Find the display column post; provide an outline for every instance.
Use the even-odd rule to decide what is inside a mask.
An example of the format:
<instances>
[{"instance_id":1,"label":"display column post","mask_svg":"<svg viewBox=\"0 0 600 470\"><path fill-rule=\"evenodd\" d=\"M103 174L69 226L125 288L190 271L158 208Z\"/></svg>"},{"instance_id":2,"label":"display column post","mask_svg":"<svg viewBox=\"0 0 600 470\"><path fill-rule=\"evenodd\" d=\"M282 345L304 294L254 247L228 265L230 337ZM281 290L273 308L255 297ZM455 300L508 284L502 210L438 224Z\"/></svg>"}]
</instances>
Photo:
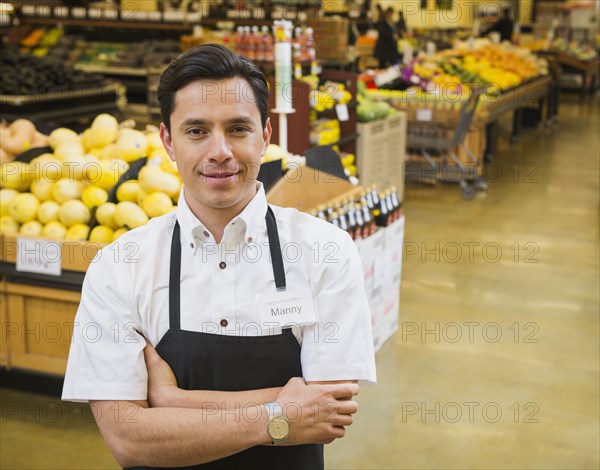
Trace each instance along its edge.
<instances>
[{"instance_id":1,"label":"display column post","mask_svg":"<svg viewBox=\"0 0 600 470\"><path fill-rule=\"evenodd\" d=\"M279 145L284 151L288 151L287 126L287 115L295 112L292 106L292 52L291 43L293 27L292 22L285 20L274 21L274 25L273 29L275 38L274 58L275 62L275 97L276 107L271 111L279 115Z\"/></svg>"}]
</instances>

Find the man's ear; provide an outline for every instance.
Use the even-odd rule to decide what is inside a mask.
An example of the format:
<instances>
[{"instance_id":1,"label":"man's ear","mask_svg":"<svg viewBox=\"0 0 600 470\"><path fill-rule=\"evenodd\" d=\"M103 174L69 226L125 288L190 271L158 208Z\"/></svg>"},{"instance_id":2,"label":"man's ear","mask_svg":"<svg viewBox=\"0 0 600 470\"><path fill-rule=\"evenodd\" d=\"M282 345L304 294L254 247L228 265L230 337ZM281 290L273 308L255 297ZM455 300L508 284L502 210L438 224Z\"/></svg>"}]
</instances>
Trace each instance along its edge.
<instances>
[{"instance_id":1,"label":"man's ear","mask_svg":"<svg viewBox=\"0 0 600 470\"><path fill-rule=\"evenodd\" d=\"M169 132L164 124L161 121L160 127L159 134L164 147L171 160L175 162L175 156L174 152L171 138Z\"/></svg>"},{"instance_id":2,"label":"man's ear","mask_svg":"<svg viewBox=\"0 0 600 470\"><path fill-rule=\"evenodd\" d=\"M272 133L272 127L270 122L270 118L267 118L267 120L265 126L263 130L263 149L262 153L263 157L266 152L267 148L270 143L270 141Z\"/></svg>"}]
</instances>

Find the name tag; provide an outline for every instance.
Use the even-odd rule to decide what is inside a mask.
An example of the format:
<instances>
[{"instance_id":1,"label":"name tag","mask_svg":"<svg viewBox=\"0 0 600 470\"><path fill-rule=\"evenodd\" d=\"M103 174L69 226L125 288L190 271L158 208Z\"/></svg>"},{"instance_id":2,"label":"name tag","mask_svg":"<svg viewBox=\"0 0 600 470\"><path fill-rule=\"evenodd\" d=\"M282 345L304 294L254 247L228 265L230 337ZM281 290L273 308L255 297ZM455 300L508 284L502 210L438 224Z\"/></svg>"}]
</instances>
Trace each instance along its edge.
<instances>
[{"instance_id":1,"label":"name tag","mask_svg":"<svg viewBox=\"0 0 600 470\"><path fill-rule=\"evenodd\" d=\"M291 290L287 290L283 292L278 292L259 298L258 302L261 320L263 329L269 329L309 325L316 323L318 320L317 310L311 293L307 291Z\"/></svg>"}]
</instances>

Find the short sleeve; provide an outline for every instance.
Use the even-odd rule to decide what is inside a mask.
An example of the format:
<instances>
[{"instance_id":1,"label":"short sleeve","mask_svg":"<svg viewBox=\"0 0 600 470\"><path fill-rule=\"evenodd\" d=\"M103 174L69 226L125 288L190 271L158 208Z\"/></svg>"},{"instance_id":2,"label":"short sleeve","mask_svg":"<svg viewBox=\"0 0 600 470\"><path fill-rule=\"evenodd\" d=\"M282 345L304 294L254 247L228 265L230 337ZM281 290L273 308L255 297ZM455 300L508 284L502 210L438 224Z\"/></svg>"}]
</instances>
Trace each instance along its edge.
<instances>
[{"instance_id":1,"label":"short sleeve","mask_svg":"<svg viewBox=\"0 0 600 470\"><path fill-rule=\"evenodd\" d=\"M318 314L318 324L305 328L303 333L301 358L304 380L309 381L357 380L360 384L376 384L376 373L371 324L371 314L364 287L363 271L358 251L352 239L345 233L343 238L339 237L340 248L336 254L322 260L322 273L319 277L315 301Z\"/></svg>"},{"instance_id":2,"label":"short sleeve","mask_svg":"<svg viewBox=\"0 0 600 470\"><path fill-rule=\"evenodd\" d=\"M147 396L147 374L143 353L145 341L136 331L139 327L141 317L132 309L125 292L131 293L131 283L127 281L127 273L123 264L111 263L109 250L104 249L100 251L89 267L84 280L80 305L76 314L62 395L62 399L68 401L113 400L145 400Z\"/></svg>"}]
</instances>

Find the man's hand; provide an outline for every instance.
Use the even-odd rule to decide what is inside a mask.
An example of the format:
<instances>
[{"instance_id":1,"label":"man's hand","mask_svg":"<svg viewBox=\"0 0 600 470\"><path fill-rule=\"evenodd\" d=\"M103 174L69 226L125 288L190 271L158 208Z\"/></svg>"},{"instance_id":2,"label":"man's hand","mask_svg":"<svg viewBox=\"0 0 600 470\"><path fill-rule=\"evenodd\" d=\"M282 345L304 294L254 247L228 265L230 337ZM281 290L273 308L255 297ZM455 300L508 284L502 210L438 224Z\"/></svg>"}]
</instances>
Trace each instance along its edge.
<instances>
[{"instance_id":1,"label":"man's hand","mask_svg":"<svg viewBox=\"0 0 600 470\"><path fill-rule=\"evenodd\" d=\"M177 385L176 377L167 362L161 358L154 348L145 337L146 345L144 349L144 354L148 375L148 402L151 407L170 406L169 403L173 403L172 400L173 396L180 391Z\"/></svg>"},{"instance_id":2,"label":"man's hand","mask_svg":"<svg viewBox=\"0 0 600 470\"><path fill-rule=\"evenodd\" d=\"M353 421L352 415L358 411L358 404L349 398L358 394L359 386L353 383L331 384L326 385L316 384L307 385L302 378L292 378L281 391L276 398L282 408L283 413L290 425L290 433L286 445L294 445L308 443L330 444L334 439L345 436L345 426L350 426Z\"/></svg>"}]
</instances>

